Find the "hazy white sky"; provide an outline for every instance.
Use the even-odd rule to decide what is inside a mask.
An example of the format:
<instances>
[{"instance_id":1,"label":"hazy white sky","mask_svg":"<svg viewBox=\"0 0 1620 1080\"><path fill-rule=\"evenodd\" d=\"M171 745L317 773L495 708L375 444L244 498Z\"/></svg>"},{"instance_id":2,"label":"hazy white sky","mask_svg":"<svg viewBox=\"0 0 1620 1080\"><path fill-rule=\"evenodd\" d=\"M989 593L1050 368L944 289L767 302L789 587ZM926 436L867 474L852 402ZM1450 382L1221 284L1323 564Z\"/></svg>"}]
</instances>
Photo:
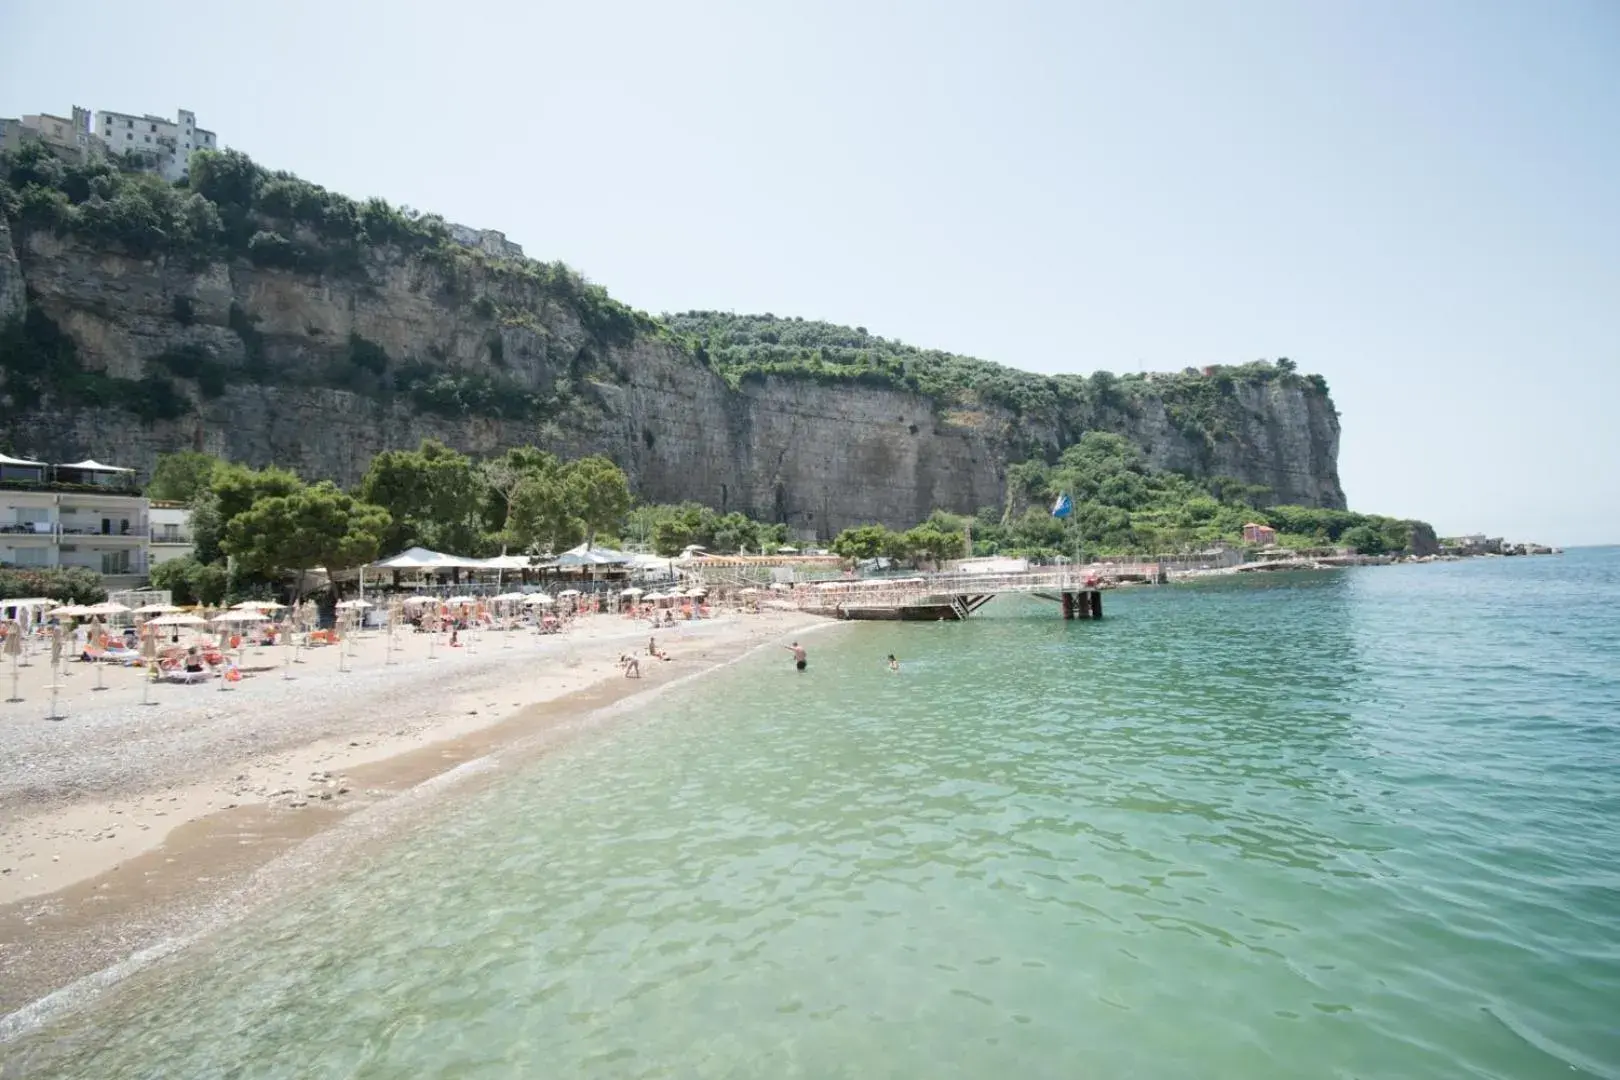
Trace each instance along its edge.
<instances>
[{"instance_id":1,"label":"hazy white sky","mask_svg":"<svg viewBox=\"0 0 1620 1080\"><path fill-rule=\"evenodd\" d=\"M1620 3L1609 0L1431 0L1048 3L858 2L286 2L265 6L150 0L142 4L0 0L0 115L85 107L168 114L187 107L227 145L353 196L377 194L475 226L501 228L535 257L564 259L643 310L730 309L823 318L1036 371L1152 370L1286 355L1329 380L1344 423L1340 469L1353 508L1429 518L1443 533L1480 530L1559 543L1620 541Z\"/></svg>"}]
</instances>

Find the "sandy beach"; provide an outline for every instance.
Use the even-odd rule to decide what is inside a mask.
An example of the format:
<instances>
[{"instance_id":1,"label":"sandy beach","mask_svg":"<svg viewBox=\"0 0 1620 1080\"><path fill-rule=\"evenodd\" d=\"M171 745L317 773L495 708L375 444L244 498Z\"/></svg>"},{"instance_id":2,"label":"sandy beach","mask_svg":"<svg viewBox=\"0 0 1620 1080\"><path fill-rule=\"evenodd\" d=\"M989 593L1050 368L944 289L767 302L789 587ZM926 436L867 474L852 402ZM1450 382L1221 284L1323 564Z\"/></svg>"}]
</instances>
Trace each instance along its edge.
<instances>
[{"instance_id":1,"label":"sandy beach","mask_svg":"<svg viewBox=\"0 0 1620 1080\"><path fill-rule=\"evenodd\" d=\"M398 633L392 651L380 630L356 638L351 647L247 649L240 683L151 686L144 706L140 670L105 665L100 680L91 664L63 664L54 719L50 719L52 670L44 653L20 671L19 702L0 704L0 1016L162 942L195 933L196 913L227 901L236 912L274 893L253 885L255 873L368 809L384 807L463 764L510 752L541 752L575 735L605 707L709 669L824 620L795 612L771 611L759 615L731 616L660 630L610 615L583 619L564 635L488 632L464 636L459 649L424 634ZM627 680L615 661L627 651L639 654L643 678ZM646 656L647 638L654 633L672 658L666 663Z\"/></svg>"}]
</instances>

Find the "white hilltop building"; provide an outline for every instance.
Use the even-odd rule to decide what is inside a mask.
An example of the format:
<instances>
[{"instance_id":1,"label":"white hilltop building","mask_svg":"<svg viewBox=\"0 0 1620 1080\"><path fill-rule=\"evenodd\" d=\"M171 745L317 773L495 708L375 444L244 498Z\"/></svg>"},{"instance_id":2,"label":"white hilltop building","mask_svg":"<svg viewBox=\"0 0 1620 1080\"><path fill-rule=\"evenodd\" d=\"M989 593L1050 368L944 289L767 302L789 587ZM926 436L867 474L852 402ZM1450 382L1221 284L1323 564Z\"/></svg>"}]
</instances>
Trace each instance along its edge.
<instances>
[{"instance_id":1,"label":"white hilltop building","mask_svg":"<svg viewBox=\"0 0 1620 1080\"><path fill-rule=\"evenodd\" d=\"M109 153L119 157L134 157L162 175L166 181L174 182L188 177L190 156L198 150L219 149L216 133L197 127L195 113L181 109L174 120L148 114L139 115L103 110L97 112L92 132L106 145Z\"/></svg>"}]
</instances>

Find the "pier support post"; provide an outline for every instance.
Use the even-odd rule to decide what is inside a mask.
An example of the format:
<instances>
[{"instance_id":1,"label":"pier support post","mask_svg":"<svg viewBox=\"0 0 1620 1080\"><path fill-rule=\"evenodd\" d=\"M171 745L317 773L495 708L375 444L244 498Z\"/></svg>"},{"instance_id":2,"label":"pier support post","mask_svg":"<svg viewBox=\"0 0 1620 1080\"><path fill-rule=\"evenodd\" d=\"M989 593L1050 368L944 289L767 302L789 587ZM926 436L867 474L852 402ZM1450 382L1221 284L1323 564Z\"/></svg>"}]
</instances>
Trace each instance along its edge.
<instances>
[{"instance_id":1,"label":"pier support post","mask_svg":"<svg viewBox=\"0 0 1620 1080\"><path fill-rule=\"evenodd\" d=\"M1060 593L1061 598L1062 618L1069 621L1075 617L1074 604L1074 595L1067 591L1064 591Z\"/></svg>"},{"instance_id":2,"label":"pier support post","mask_svg":"<svg viewBox=\"0 0 1620 1080\"><path fill-rule=\"evenodd\" d=\"M1103 614L1102 603L1102 595L1100 590L1095 590L1090 593L1090 617L1093 619L1101 619Z\"/></svg>"}]
</instances>

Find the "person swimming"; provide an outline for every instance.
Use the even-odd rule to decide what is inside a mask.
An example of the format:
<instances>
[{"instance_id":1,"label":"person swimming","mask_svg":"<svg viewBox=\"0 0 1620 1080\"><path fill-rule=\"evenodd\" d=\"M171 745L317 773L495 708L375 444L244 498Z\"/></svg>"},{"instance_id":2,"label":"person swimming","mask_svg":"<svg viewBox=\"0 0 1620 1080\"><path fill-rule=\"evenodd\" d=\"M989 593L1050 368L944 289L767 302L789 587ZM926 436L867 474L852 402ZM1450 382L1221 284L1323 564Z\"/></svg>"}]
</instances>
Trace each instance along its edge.
<instances>
[{"instance_id":1,"label":"person swimming","mask_svg":"<svg viewBox=\"0 0 1620 1080\"><path fill-rule=\"evenodd\" d=\"M889 654L887 658L888 667L891 672L899 672L900 668L900 664L895 654Z\"/></svg>"},{"instance_id":2,"label":"person swimming","mask_svg":"<svg viewBox=\"0 0 1620 1080\"><path fill-rule=\"evenodd\" d=\"M801 672L806 670L807 664L807 654L805 648L795 640L789 645L784 647L794 654L796 669Z\"/></svg>"}]
</instances>

